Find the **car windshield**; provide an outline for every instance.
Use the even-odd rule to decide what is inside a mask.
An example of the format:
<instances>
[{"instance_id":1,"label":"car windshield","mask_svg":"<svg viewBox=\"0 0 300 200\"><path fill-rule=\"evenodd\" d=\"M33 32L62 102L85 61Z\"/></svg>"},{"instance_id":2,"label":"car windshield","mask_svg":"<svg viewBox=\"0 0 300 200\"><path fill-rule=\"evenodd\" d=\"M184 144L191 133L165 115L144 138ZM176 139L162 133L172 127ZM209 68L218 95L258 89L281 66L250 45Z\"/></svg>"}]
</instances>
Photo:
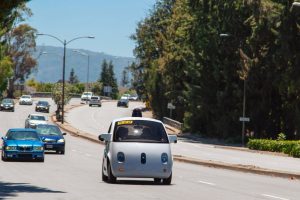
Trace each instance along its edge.
<instances>
[{"instance_id":1,"label":"car windshield","mask_svg":"<svg viewBox=\"0 0 300 200\"><path fill-rule=\"evenodd\" d=\"M39 136L38 136L37 132L31 131L12 131L7 134L7 140L32 140L36 141L40 140Z\"/></svg>"},{"instance_id":2,"label":"car windshield","mask_svg":"<svg viewBox=\"0 0 300 200\"><path fill-rule=\"evenodd\" d=\"M59 128L55 126L39 125L36 129L39 134L42 135L62 135L62 134Z\"/></svg>"},{"instance_id":3,"label":"car windshield","mask_svg":"<svg viewBox=\"0 0 300 200\"><path fill-rule=\"evenodd\" d=\"M28 99L31 97L29 96L24 95L26 96L21 96L21 98Z\"/></svg>"},{"instance_id":4,"label":"car windshield","mask_svg":"<svg viewBox=\"0 0 300 200\"><path fill-rule=\"evenodd\" d=\"M12 99L4 99L3 98L2 103L13 103Z\"/></svg>"},{"instance_id":5,"label":"car windshield","mask_svg":"<svg viewBox=\"0 0 300 200\"><path fill-rule=\"evenodd\" d=\"M89 92L85 92L84 94L83 92L83 95L87 95L88 96L93 94Z\"/></svg>"},{"instance_id":6,"label":"car windshield","mask_svg":"<svg viewBox=\"0 0 300 200\"><path fill-rule=\"evenodd\" d=\"M168 138L164 128L162 124L158 122L142 120L122 120L124 121L120 121L116 122L114 132L114 136L113 141L118 142L131 142L152 143L168 143Z\"/></svg>"},{"instance_id":7,"label":"car windshield","mask_svg":"<svg viewBox=\"0 0 300 200\"><path fill-rule=\"evenodd\" d=\"M44 101L39 101L38 104L39 105L47 106L48 104L48 102Z\"/></svg>"},{"instance_id":8,"label":"car windshield","mask_svg":"<svg viewBox=\"0 0 300 200\"><path fill-rule=\"evenodd\" d=\"M31 115L30 119L33 120L40 120L45 121L45 119L46 121L45 116L33 115Z\"/></svg>"}]
</instances>

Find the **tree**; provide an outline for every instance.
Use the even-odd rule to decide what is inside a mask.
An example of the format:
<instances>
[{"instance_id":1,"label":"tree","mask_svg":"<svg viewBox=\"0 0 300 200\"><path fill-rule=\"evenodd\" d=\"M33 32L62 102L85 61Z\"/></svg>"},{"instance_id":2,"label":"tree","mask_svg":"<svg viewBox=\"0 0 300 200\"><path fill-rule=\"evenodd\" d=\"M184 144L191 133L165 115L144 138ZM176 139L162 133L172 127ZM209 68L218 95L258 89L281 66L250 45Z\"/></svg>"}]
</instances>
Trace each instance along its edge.
<instances>
[{"instance_id":1,"label":"tree","mask_svg":"<svg viewBox=\"0 0 300 200\"><path fill-rule=\"evenodd\" d=\"M118 88L117 81L115 77L112 61L111 60L108 64L106 60L104 60L101 66L102 68L99 79L98 80L101 84L102 82L103 87L108 86L110 86L112 90L111 93L111 97L113 98L117 98L118 94ZM102 95L105 95L104 92L105 91L102 91Z\"/></svg>"},{"instance_id":2,"label":"tree","mask_svg":"<svg viewBox=\"0 0 300 200\"><path fill-rule=\"evenodd\" d=\"M124 87L126 87L129 83L128 70L126 69L125 68L122 72L121 86L122 85Z\"/></svg>"},{"instance_id":3,"label":"tree","mask_svg":"<svg viewBox=\"0 0 300 200\"><path fill-rule=\"evenodd\" d=\"M52 92L52 99L54 100L55 104L57 104L58 107L62 105L62 83L57 83L53 85ZM69 83L65 84L64 97L64 105L66 105L69 101L71 98L71 93L72 87Z\"/></svg>"},{"instance_id":4,"label":"tree","mask_svg":"<svg viewBox=\"0 0 300 200\"><path fill-rule=\"evenodd\" d=\"M10 32L9 35L9 44L8 55L12 58L13 62L13 76L10 80L10 82L8 90L8 95L9 97L13 97L14 88L14 84L16 80L21 79L26 79L36 66L36 61L31 55L32 52L35 51L36 44L35 42L35 38L36 30L28 25L26 24L21 24Z\"/></svg>"},{"instance_id":5,"label":"tree","mask_svg":"<svg viewBox=\"0 0 300 200\"><path fill-rule=\"evenodd\" d=\"M8 57L1 58L1 54L0 56L0 94L4 91L7 86L8 78L12 76L13 73L12 68L12 64L13 66L11 59Z\"/></svg>"},{"instance_id":6,"label":"tree","mask_svg":"<svg viewBox=\"0 0 300 200\"><path fill-rule=\"evenodd\" d=\"M23 16L24 14L30 16L31 14L30 9L27 8L25 4L29 0L17 0L15 1L1 1L0 4L0 11L1 9L0 16L0 92L2 93L3 90L7 87L8 79L10 79L13 74L13 62L12 58L8 55L7 51L8 47L7 33L9 33L13 28L16 23L23 20Z\"/></svg>"},{"instance_id":7,"label":"tree","mask_svg":"<svg viewBox=\"0 0 300 200\"><path fill-rule=\"evenodd\" d=\"M75 73L74 68L72 68L70 72L69 81L70 84L75 84L79 83L79 81L78 77Z\"/></svg>"}]
</instances>

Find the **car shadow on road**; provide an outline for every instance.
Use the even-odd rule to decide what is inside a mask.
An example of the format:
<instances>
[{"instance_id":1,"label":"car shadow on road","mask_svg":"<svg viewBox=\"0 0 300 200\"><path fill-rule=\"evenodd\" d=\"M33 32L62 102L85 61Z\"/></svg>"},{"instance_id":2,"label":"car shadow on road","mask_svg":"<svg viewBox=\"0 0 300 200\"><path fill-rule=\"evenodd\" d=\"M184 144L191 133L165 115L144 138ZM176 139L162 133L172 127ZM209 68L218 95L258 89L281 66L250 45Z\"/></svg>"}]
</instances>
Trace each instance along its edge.
<instances>
[{"instance_id":1,"label":"car shadow on road","mask_svg":"<svg viewBox=\"0 0 300 200\"><path fill-rule=\"evenodd\" d=\"M116 184L121 185L142 185L157 186L165 186L161 183L155 183L154 181L148 180L117 180Z\"/></svg>"},{"instance_id":2,"label":"car shadow on road","mask_svg":"<svg viewBox=\"0 0 300 200\"><path fill-rule=\"evenodd\" d=\"M28 183L14 183L4 182L0 181L0 200L5 199L10 199L14 197L18 196L18 193L67 193L62 191L57 191L49 189L31 185Z\"/></svg>"}]
</instances>

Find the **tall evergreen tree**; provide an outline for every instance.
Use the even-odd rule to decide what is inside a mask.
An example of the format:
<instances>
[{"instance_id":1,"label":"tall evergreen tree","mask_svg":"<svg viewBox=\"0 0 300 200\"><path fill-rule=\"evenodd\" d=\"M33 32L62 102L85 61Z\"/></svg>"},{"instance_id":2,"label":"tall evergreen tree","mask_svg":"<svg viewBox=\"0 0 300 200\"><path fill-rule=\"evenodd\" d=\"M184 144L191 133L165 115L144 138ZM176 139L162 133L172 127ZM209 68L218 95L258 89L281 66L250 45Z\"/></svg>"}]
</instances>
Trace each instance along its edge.
<instances>
[{"instance_id":1,"label":"tall evergreen tree","mask_svg":"<svg viewBox=\"0 0 300 200\"><path fill-rule=\"evenodd\" d=\"M75 73L75 71L73 67L70 72L69 81L70 84L75 84L79 83L79 81L78 77Z\"/></svg>"}]
</instances>

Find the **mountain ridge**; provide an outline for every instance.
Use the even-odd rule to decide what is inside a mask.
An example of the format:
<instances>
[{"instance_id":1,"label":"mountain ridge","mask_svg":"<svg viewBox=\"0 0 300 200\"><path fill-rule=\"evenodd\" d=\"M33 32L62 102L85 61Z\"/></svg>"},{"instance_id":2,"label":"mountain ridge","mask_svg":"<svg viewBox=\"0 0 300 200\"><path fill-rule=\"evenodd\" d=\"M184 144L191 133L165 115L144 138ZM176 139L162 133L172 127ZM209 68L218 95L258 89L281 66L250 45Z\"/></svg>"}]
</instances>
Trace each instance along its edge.
<instances>
[{"instance_id":1,"label":"mountain ridge","mask_svg":"<svg viewBox=\"0 0 300 200\"><path fill-rule=\"evenodd\" d=\"M81 82L86 82L87 80L88 57L75 52L73 50L79 51L83 53L88 54L90 58L89 67L89 82L93 82L99 79L101 70L101 65L104 60L113 62L115 75L117 79L118 84L120 83L122 72L129 64L135 61L135 58L109 55L102 52L96 52L83 49L66 48L66 59L65 76L65 80L69 79L71 69L74 68L75 74ZM63 47L49 46L37 46L36 50L33 54L33 57L37 59L37 65L35 69L30 76L30 78L33 78L40 82L56 82L62 79L63 55Z\"/></svg>"}]
</instances>

